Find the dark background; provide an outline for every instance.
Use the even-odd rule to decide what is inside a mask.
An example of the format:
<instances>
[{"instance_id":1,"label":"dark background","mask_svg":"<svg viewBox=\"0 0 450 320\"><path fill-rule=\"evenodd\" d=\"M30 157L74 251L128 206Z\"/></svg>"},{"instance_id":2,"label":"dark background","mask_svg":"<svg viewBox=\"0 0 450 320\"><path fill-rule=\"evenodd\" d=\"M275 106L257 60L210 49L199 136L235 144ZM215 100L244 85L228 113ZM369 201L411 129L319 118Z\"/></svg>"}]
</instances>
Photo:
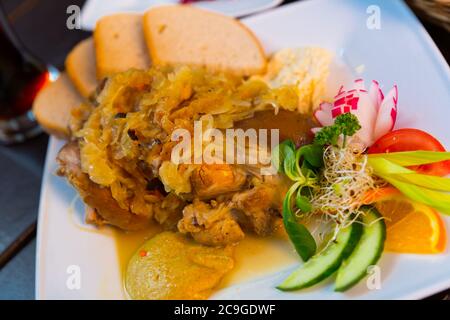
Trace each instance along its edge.
<instances>
[{"instance_id":1,"label":"dark background","mask_svg":"<svg viewBox=\"0 0 450 320\"><path fill-rule=\"evenodd\" d=\"M35 261L35 251L36 243L35 239L36 221L38 211L40 187L48 137L44 134L19 145L6 147L0 146L0 294L0 299L34 299ZM85 0L0 0L0 4L5 8L10 22L18 37L29 51L42 61L62 69L65 56L76 43L90 35L90 33L78 30L67 30L66 25L67 16L66 11L67 6L75 4L81 7ZM446 58L450 62L450 34L442 28L423 21L426 28ZM448 297L448 293L441 293L431 298L440 299Z\"/></svg>"}]
</instances>

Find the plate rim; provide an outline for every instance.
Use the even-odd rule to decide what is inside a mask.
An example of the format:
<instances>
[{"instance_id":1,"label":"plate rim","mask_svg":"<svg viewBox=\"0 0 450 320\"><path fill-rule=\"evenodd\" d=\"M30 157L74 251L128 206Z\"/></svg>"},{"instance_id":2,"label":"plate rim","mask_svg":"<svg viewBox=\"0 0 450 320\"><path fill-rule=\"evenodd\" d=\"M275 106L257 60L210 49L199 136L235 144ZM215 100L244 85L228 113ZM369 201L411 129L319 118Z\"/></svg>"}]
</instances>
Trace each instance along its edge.
<instances>
[{"instance_id":1,"label":"plate rim","mask_svg":"<svg viewBox=\"0 0 450 320\"><path fill-rule=\"evenodd\" d=\"M282 4L286 0L266 0L264 3L253 6L246 9L234 12L231 14L227 14L218 10L214 10L213 8L206 6L202 3L194 3L189 5L197 6L202 9L212 11L221 14L225 14L228 16L235 18L244 18L253 15L259 14L270 9L275 9ZM81 12L81 29L87 31L93 31L94 27L92 23L93 18L89 18L87 23L85 17L86 15L85 10L92 10L91 8L94 4L87 2L83 6ZM139 14L144 13L141 11L131 9L125 12ZM168 2L164 3L154 5L154 6L177 5L173 3ZM97 20L104 16L109 15L109 13L105 15L100 15L95 19ZM88 14L92 15L92 12L88 11ZM119 11L114 13L119 13ZM206 0L203 2L207 2ZM152 4L149 5L152 6Z\"/></svg>"}]
</instances>

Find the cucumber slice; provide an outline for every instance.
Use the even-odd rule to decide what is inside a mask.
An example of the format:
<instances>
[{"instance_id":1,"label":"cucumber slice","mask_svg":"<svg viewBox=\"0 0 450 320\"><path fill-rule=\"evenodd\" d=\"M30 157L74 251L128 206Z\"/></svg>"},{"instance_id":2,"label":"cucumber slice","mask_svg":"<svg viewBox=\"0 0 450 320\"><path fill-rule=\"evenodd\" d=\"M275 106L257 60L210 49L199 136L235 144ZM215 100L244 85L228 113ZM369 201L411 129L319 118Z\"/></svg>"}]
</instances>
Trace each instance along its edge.
<instances>
[{"instance_id":1,"label":"cucumber slice","mask_svg":"<svg viewBox=\"0 0 450 320\"><path fill-rule=\"evenodd\" d=\"M323 251L309 259L306 263L296 270L289 276L277 288L284 291L295 290L309 287L314 285L331 275L338 269L344 259L349 256L358 242L362 229L361 224L355 223L350 226L340 231L335 242Z\"/></svg>"},{"instance_id":2,"label":"cucumber slice","mask_svg":"<svg viewBox=\"0 0 450 320\"><path fill-rule=\"evenodd\" d=\"M380 214L374 207L365 207L366 213L362 219L363 227L361 238L351 254L342 264L338 270L335 285L335 291L341 292L347 290L353 286L366 276L368 267L377 263L383 251L386 234L386 228L385 223Z\"/></svg>"}]
</instances>

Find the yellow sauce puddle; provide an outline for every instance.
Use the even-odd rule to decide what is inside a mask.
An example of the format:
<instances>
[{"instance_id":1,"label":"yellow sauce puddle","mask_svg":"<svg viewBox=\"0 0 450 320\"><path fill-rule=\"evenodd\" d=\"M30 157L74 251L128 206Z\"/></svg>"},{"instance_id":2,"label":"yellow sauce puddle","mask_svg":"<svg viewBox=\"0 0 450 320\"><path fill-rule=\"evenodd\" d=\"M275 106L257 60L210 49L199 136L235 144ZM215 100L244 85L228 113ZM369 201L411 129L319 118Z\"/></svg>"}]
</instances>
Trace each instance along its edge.
<instances>
[{"instance_id":1,"label":"yellow sauce puddle","mask_svg":"<svg viewBox=\"0 0 450 320\"><path fill-rule=\"evenodd\" d=\"M129 261L132 256L141 245L147 240L151 238L163 230L159 225L154 225L146 229L137 231L129 232L122 231L118 229L114 228L113 234L115 241L117 250L117 254L120 268L122 274L124 274L126 270Z\"/></svg>"},{"instance_id":2,"label":"yellow sauce puddle","mask_svg":"<svg viewBox=\"0 0 450 320\"><path fill-rule=\"evenodd\" d=\"M235 255L235 268L222 281L219 289L256 279L278 272L293 264L298 263L299 260L291 244L286 238L274 237L269 237L263 238L250 235L246 235L246 238L236 246Z\"/></svg>"},{"instance_id":3,"label":"yellow sauce puddle","mask_svg":"<svg viewBox=\"0 0 450 320\"><path fill-rule=\"evenodd\" d=\"M299 260L290 242L284 237L276 236L263 238L250 235L246 235L245 239L238 244L235 249L235 267L222 281L217 289L225 288L230 286L260 278L280 271L293 264L298 263ZM115 229L113 233L116 244L118 259L122 276L126 271L128 262L137 249L147 240L163 230L157 225L144 230L132 232L125 232Z\"/></svg>"}]
</instances>

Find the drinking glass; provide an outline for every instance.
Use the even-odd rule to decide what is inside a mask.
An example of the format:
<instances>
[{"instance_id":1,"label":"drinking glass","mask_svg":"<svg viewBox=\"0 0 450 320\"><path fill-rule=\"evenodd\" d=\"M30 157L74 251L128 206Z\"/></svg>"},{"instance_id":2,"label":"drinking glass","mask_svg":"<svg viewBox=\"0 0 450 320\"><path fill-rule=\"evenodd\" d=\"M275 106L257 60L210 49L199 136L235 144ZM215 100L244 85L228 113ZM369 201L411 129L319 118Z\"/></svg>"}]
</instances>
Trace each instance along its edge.
<instances>
[{"instance_id":1,"label":"drinking glass","mask_svg":"<svg viewBox=\"0 0 450 320\"><path fill-rule=\"evenodd\" d=\"M0 144L8 144L20 142L41 132L41 130L36 121L31 110L32 104L37 94L50 80L51 74L46 66L40 62L28 52L18 40L8 22L7 16L0 4Z\"/></svg>"}]
</instances>

